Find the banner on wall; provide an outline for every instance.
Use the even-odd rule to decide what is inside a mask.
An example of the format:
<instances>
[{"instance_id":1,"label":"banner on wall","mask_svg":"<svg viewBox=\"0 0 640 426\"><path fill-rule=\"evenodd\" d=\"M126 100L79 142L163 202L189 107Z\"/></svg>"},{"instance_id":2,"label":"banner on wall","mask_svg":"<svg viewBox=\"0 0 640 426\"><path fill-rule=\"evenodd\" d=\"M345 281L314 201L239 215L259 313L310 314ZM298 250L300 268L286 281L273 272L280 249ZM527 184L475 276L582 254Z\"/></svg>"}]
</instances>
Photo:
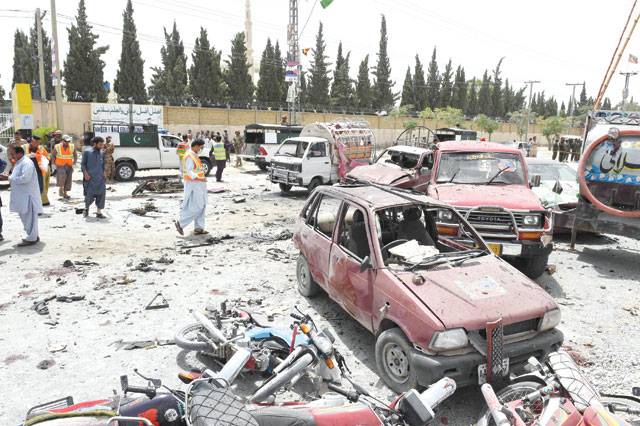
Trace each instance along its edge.
<instances>
[{"instance_id":1,"label":"banner on wall","mask_svg":"<svg viewBox=\"0 0 640 426\"><path fill-rule=\"evenodd\" d=\"M129 123L131 114L133 124L153 124L159 127L163 127L163 106L159 105L123 104L91 103L91 118L92 122L110 122Z\"/></svg>"}]
</instances>

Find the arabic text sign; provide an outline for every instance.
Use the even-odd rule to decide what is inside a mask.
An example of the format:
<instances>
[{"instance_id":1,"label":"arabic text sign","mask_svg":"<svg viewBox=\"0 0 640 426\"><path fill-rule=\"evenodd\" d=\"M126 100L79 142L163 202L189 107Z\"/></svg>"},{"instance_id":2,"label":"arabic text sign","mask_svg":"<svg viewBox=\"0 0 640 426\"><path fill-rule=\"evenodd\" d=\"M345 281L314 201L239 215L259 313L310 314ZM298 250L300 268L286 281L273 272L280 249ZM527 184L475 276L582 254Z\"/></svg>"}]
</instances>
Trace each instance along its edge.
<instances>
[{"instance_id":1,"label":"arabic text sign","mask_svg":"<svg viewBox=\"0 0 640 426\"><path fill-rule=\"evenodd\" d=\"M615 144L610 141L605 142L594 150L587 163L585 176L586 180L593 182L599 182L618 183L630 185L640 185L640 142L636 138L626 137L622 137L619 145Z\"/></svg>"},{"instance_id":2,"label":"arabic text sign","mask_svg":"<svg viewBox=\"0 0 640 426\"><path fill-rule=\"evenodd\" d=\"M130 104L117 104L91 103L91 118L92 122L107 121L129 123L130 119ZM133 116L133 122L136 124L153 124L162 127L163 123L163 107L158 105L144 105L134 104L131 108L131 112Z\"/></svg>"}]
</instances>

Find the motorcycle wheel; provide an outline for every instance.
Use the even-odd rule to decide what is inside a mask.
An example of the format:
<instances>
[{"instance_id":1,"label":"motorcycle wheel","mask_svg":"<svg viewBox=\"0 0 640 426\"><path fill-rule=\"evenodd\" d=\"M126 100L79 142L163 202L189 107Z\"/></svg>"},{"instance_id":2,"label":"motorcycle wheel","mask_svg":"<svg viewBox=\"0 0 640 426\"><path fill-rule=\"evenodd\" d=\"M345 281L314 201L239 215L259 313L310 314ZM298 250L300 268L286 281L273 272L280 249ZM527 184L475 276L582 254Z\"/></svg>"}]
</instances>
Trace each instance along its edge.
<instances>
[{"instance_id":1,"label":"motorcycle wheel","mask_svg":"<svg viewBox=\"0 0 640 426\"><path fill-rule=\"evenodd\" d=\"M183 349L206 352L212 350L211 346L208 343L197 340L197 334L199 333L206 334L207 332L204 326L199 323L194 323L184 327L177 332L174 338L174 341L177 346Z\"/></svg>"},{"instance_id":2,"label":"motorcycle wheel","mask_svg":"<svg viewBox=\"0 0 640 426\"><path fill-rule=\"evenodd\" d=\"M505 403L512 402L523 398L530 393L534 392L542 386L540 383L532 382L521 382L509 385L500 390L497 394L498 399L504 404ZM478 419L474 426L496 426L489 410L485 406L480 413Z\"/></svg>"},{"instance_id":3,"label":"motorcycle wheel","mask_svg":"<svg viewBox=\"0 0 640 426\"><path fill-rule=\"evenodd\" d=\"M635 410L640 410L640 403L634 398L629 398L620 396L608 395L602 395L600 399L603 405L610 411L609 407L613 406ZM626 421L633 425L640 425L640 415L633 414L629 414L618 411L614 411L615 416L621 418Z\"/></svg>"}]
</instances>

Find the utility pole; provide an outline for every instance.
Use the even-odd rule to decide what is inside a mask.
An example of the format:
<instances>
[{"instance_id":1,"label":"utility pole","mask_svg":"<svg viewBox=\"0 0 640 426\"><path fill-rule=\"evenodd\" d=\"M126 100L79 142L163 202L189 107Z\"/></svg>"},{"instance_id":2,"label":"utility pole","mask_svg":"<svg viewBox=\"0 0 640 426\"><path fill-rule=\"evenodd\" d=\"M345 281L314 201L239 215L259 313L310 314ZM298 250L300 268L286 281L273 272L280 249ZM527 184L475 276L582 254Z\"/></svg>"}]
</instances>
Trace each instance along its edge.
<instances>
[{"instance_id":1,"label":"utility pole","mask_svg":"<svg viewBox=\"0 0 640 426\"><path fill-rule=\"evenodd\" d=\"M41 115L40 121L42 122L40 124L43 128L46 124L45 119L46 112L45 108L47 100L46 91L43 48L42 31L42 19L44 14L41 15L39 7L37 8L35 14L36 21L37 41L38 58L39 68L40 103Z\"/></svg>"},{"instance_id":2,"label":"utility pole","mask_svg":"<svg viewBox=\"0 0 640 426\"><path fill-rule=\"evenodd\" d=\"M569 117L570 115L571 128L573 128L573 114L576 109L576 102L575 93L576 87L581 86L585 83L565 83L566 86L572 86L572 93L569 111L568 112Z\"/></svg>"},{"instance_id":3,"label":"utility pole","mask_svg":"<svg viewBox=\"0 0 640 426\"><path fill-rule=\"evenodd\" d=\"M53 83L55 87L56 117L57 128L63 131L64 124L63 117L62 91L61 80L58 37L57 26L57 17L55 0L51 0L51 20L53 44L53 54L54 58L53 65Z\"/></svg>"},{"instance_id":4,"label":"utility pole","mask_svg":"<svg viewBox=\"0 0 640 426\"><path fill-rule=\"evenodd\" d=\"M526 129L525 138L524 142L526 143L528 140L528 136L530 120L531 106L533 90L533 85L541 82L539 81L525 81L525 84L529 85L529 97L527 110L527 114Z\"/></svg>"},{"instance_id":5,"label":"utility pole","mask_svg":"<svg viewBox=\"0 0 640 426\"><path fill-rule=\"evenodd\" d=\"M298 0L289 0L289 21L287 34L288 46L288 51L287 58L288 62L293 62L297 64L297 78L290 83L289 92L287 98L289 115L288 120L288 124L298 124L297 113L299 109L299 96L298 98L300 72L301 68L300 64L299 43L298 20Z\"/></svg>"},{"instance_id":6,"label":"utility pole","mask_svg":"<svg viewBox=\"0 0 640 426\"><path fill-rule=\"evenodd\" d=\"M638 72L620 72L620 75L624 75L625 77L625 85L624 85L622 101L621 110L624 110L629 93L629 85L630 77L638 74Z\"/></svg>"}]
</instances>

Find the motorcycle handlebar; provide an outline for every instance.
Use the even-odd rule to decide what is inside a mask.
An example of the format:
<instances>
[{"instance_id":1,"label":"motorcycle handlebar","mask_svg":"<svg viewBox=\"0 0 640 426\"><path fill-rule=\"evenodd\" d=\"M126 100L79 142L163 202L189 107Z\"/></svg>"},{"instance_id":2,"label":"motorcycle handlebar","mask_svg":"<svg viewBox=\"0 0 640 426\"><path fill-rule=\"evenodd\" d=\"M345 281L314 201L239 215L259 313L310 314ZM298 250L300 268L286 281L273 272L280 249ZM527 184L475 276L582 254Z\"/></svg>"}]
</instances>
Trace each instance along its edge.
<instances>
[{"instance_id":1,"label":"motorcycle handlebar","mask_svg":"<svg viewBox=\"0 0 640 426\"><path fill-rule=\"evenodd\" d=\"M446 377L444 377L421 393L420 398L422 402L433 410L445 400L451 396L455 392L457 385L453 379Z\"/></svg>"},{"instance_id":2,"label":"motorcycle handlebar","mask_svg":"<svg viewBox=\"0 0 640 426\"><path fill-rule=\"evenodd\" d=\"M132 386L127 386L124 392L131 393L143 394L150 397L155 396L156 392L155 389L151 388Z\"/></svg>"},{"instance_id":3,"label":"motorcycle handlebar","mask_svg":"<svg viewBox=\"0 0 640 426\"><path fill-rule=\"evenodd\" d=\"M352 402L358 402L360 394L358 392L354 391L348 391L337 386L330 382L327 386L329 389L337 393L342 395Z\"/></svg>"},{"instance_id":4,"label":"motorcycle handlebar","mask_svg":"<svg viewBox=\"0 0 640 426\"><path fill-rule=\"evenodd\" d=\"M290 316L296 320L301 321L303 321L305 319L304 316L300 315L296 313L291 313Z\"/></svg>"}]
</instances>

